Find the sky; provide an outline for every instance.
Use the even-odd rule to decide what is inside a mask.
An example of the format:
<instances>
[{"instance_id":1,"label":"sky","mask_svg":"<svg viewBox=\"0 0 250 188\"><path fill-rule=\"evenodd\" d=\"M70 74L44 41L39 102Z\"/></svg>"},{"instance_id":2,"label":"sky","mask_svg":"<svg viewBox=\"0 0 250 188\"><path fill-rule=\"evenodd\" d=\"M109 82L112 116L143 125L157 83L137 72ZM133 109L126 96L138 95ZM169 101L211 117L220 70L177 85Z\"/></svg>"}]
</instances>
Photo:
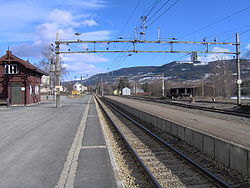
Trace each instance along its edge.
<instances>
[{"instance_id":1,"label":"sky","mask_svg":"<svg viewBox=\"0 0 250 188\"><path fill-rule=\"evenodd\" d=\"M119 37L134 39L135 27L140 28L141 22L141 16L147 16L145 40L157 40L157 28L160 27L161 36L162 40L169 40L173 37L180 41L201 41L205 38L206 41L214 41L215 37L218 42L235 42L235 34L237 31L240 35L241 47L241 57L248 50L250 50L250 0L208 0L55 0L51 1L39 0L12 0L6 1L0 0L1 5L0 18L0 55L4 55L8 47L17 56L34 64L42 60L42 53L49 45L55 41L56 36L56 32L59 32L60 40L77 40L76 32L81 33L78 39L85 40L115 40ZM60 56L69 74L64 77L64 80L78 79L82 76L89 75L115 70L126 67L141 66L158 66L175 61L186 61L190 59L190 54L154 53L97 53L93 54L64 54ZM229 59L234 57L232 55L224 54L210 54L206 55L198 54L201 61L209 62L218 59ZM123 49L128 50L134 47L130 44L104 44L96 46L101 49ZM169 44L151 45L142 44L135 47L142 50L170 49ZM205 50L205 45L174 45L174 50ZM224 45L213 45L208 47L210 51L234 51L236 46ZM61 46L61 50L67 50L69 47L71 51L91 48L91 45L78 44L74 46Z\"/></svg>"}]
</instances>

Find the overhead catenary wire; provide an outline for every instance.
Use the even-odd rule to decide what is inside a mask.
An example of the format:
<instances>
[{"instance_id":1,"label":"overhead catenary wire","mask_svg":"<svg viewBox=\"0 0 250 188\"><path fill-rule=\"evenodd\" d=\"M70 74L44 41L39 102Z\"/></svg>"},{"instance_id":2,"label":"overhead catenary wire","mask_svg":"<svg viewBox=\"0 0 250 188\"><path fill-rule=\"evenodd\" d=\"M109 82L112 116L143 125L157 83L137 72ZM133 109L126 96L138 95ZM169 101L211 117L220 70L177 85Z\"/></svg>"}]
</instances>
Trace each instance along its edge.
<instances>
[{"instance_id":1,"label":"overhead catenary wire","mask_svg":"<svg viewBox=\"0 0 250 188\"><path fill-rule=\"evenodd\" d=\"M225 17L223 17L223 18L209 24L195 30L191 32L181 36L180 38L187 36L188 36L199 31L201 31L208 28L221 22L230 18L243 12L249 9L250 9L250 7L245 7L247 8L244 8L227 16Z\"/></svg>"},{"instance_id":2,"label":"overhead catenary wire","mask_svg":"<svg viewBox=\"0 0 250 188\"><path fill-rule=\"evenodd\" d=\"M162 0L156 0L154 4L151 5L151 8L149 8L148 12L146 11L142 14L145 15L146 19L146 24L148 21L148 20L152 19L167 3L171 0L166 0L168 1L164 3L152 16L148 18L148 17L150 14L157 6L160 2ZM143 23L141 23L138 21L137 25L140 24L137 28L138 28L137 34L138 33L139 33L140 28L142 27Z\"/></svg>"},{"instance_id":3,"label":"overhead catenary wire","mask_svg":"<svg viewBox=\"0 0 250 188\"><path fill-rule=\"evenodd\" d=\"M235 31L239 31L239 29L242 29L250 26L250 24L248 24L246 25L232 29L222 32L214 34L208 35L205 36L208 37L216 37L224 35L233 34L235 34Z\"/></svg>"},{"instance_id":4,"label":"overhead catenary wire","mask_svg":"<svg viewBox=\"0 0 250 188\"><path fill-rule=\"evenodd\" d=\"M147 21L149 21L161 10L168 4L170 0L168 0L154 13L150 18L149 17Z\"/></svg>"},{"instance_id":5,"label":"overhead catenary wire","mask_svg":"<svg viewBox=\"0 0 250 188\"><path fill-rule=\"evenodd\" d=\"M154 23L162 16L168 11L181 0L176 0L170 7L157 17L155 20L150 23L149 23L147 27L149 27Z\"/></svg>"},{"instance_id":6,"label":"overhead catenary wire","mask_svg":"<svg viewBox=\"0 0 250 188\"><path fill-rule=\"evenodd\" d=\"M157 4L160 3L161 0L156 0L156 1L150 9L146 15L147 18L156 6L157 8Z\"/></svg>"},{"instance_id":7,"label":"overhead catenary wire","mask_svg":"<svg viewBox=\"0 0 250 188\"><path fill-rule=\"evenodd\" d=\"M128 19L127 20L124 26L119 34L120 35L121 35L127 26L132 17L138 8L141 3L142 0L139 0L132 12ZM108 67L108 69L110 69L122 55L122 53L120 53L111 63ZM127 44L126 43L122 49L122 51L129 45ZM130 38L134 35L132 35L128 38Z\"/></svg>"},{"instance_id":8,"label":"overhead catenary wire","mask_svg":"<svg viewBox=\"0 0 250 188\"><path fill-rule=\"evenodd\" d=\"M127 20L124 26L120 32L119 35L121 35L127 26L132 17L140 4L142 0L139 0L136 6Z\"/></svg>"},{"instance_id":9,"label":"overhead catenary wire","mask_svg":"<svg viewBox=\"0 0 250 188\"><path fill-rule=\"evenodd\" d=\"M117 58L113 61L109 67L109 70L115 63L119 64L124 61L127 57L128 56L123 56L119 62L115 62L117 61L120 56L121 58L121 54L119 54ZM170 6L167 10L166 10L152 22L151 23L150 25L154 23L157 20L164 14L169 10L176 4L181 0L177 0L171 5ZM161 10L171 1L169 0L167 0L154 14L150 17L151 18L147 20L147 22L151 19ZM153 5L152 3L152 7L151 7L146 15L146 16L150 15L150 14L153 10L153 9L157 7L157 5L160 1L161 0L156 0L156 1ZM139 31L142 25L142 22L139 27L136 28L139 28L137 32ZM124 50L127 46L126 44L123 49Z\"/></svg>"},{"instance_id":10,"label":"overhead catenary wire","mask_svg":"<svg viewBox=\"0 0 250 188\"><path fill-rule=\"evenodd\" d=\"M250 29L246 30L240 32L238 33L242 35L250 31ZM222 42L225 41L229 40L227 39L235 38L235 36L232 36L227 38L223 40L222 41Z\"/></svg>"},{"instance_id":11,"label":"overhead catenary wire","mask_svg":"<svg viewBox=\"0 0 250 188\"><path fill-rule=\"evenodd\" d=\"M120 64L125 61L125 60L128 56L125 54L120 53L115 59L109 66L108 69L110 69L112 67L116 67ZM147 13L145 13L147 17L148 16L150 15L150 14L157 6L160 2L162 0L156 0L155 3L152 4L151 7ZM128 20L130 20L134 14L140 4L141 1L140 0L137 4L130 17ZM136 25L137 30L136 33L138 34L140 29L142 25L142 22L141 25L139 20ZM122 49L123 51L126 48L128 48L132 45L130 44L131 45L126 44ZM129 21L127 21L127 24L126 22L125 27L128 25ZM129 38L132 38L133 34L132 35L131 34ZM122 32L124 30L123 28ZM120 33L122 33L121 31Z\"/></svg>"}]
</instances>

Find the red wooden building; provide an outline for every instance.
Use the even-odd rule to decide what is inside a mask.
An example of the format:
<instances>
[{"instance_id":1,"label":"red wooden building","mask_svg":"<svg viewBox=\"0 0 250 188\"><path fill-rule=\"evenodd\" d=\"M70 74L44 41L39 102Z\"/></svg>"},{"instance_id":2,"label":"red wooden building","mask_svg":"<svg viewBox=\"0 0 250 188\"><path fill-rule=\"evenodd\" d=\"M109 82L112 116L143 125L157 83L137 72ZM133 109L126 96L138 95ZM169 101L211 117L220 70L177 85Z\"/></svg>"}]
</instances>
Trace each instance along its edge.
<instances>
[{"instance_id":1,"label":"red wooden building","mask_svg":"<svg viewBox=\"0 0 250 188\"><path fill-rule=\"evenodd\" d=\"M19 58L14 55L8 50L5 55L0 58L0 100L5 101L9 100L10 105L27 105L35 103L39 103L41 101L40 90L41 79L42 75L47 75L47 73L39 69L30 63Z\"/></svg>"}]
</instances>

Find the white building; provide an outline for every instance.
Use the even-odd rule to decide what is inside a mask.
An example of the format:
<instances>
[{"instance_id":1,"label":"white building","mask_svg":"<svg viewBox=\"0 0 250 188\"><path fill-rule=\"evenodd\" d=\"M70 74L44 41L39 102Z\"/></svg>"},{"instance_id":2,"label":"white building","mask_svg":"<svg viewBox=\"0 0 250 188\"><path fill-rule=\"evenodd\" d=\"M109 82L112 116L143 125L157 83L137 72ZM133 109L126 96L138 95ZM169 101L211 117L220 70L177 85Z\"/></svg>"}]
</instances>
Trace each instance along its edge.
<instances>
[{"instance_id":1,"label":"white building","mask_svg":"<svg viewBox=\"0 0 250 188\"><path fill-rule=\"evenodd\" d=\"M47 95L50 91L50 75L46 76L47 75L43 75L41 80L41 84L40 91L42 93L47 93Z\"/></svg>"},{"instance_id":2,"label":"white building","mask_svg":"<svg viewBox=\"0 0 250 188\"><path fill-rule=\"evenodd\" d=\"M127 87L126 87L122 89L122 95L131 95L131 90Z\"/></svg>"},{"instance_id":3,"label":"white building","mask_svg":"<svg viewBox=\"0 0 250 188\"><path fill-rule=\"evenodd\" d=\"M78 82L73 85L73 90L82 92L87 91L88 88L86 86L82 85L80 85L82 84Z\"/></svg>"}]
</instances>

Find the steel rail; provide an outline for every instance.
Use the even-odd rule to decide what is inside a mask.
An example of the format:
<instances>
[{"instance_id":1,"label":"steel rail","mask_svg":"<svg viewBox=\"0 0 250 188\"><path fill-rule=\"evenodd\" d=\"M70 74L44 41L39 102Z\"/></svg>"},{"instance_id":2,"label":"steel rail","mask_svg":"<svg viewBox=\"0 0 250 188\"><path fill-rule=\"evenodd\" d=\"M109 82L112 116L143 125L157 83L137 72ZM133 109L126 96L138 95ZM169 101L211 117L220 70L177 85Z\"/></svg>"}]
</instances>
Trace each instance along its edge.
<instances>
[{"instance_id":1,"label":"steel rail","mask_svg":"<svg viewBox=\"0 0 250 188\"><path fill-rule=\"evenodd\" d=\"M214 182L217 186L222 187L230 188L233 186L231 186L226 182L220 179L215 175L205 168L200 165L184 154L177 149L169 143L153 133L148 129L130 117L126 114L121 111L112 105L112 103L110 99L104 98L105 101L108 102L113 109L135 124L150 135L170 149L180 157L189 163L199 171L207 177L214 181Z\"/></svg>"},{"instance_id":2,"label":"steel rail","mask_svg":"<svg viewBox=\"0 0 250 188\"><path fill-rule=\"evenodd\" d=\"M162 188L162 187L157 180L143 162L142 160L137 153L129 143L126 139L125 137L120 130L115 124L110 117L101 104L98 97L95 94L94 96L98 104L105 116L112 125L116 130L118 133L122 138L122 139L126 144L133 155L134 157L140 165L143 168L147 175L150 180L156 188Z\"/></svg>"}]
</instances>

